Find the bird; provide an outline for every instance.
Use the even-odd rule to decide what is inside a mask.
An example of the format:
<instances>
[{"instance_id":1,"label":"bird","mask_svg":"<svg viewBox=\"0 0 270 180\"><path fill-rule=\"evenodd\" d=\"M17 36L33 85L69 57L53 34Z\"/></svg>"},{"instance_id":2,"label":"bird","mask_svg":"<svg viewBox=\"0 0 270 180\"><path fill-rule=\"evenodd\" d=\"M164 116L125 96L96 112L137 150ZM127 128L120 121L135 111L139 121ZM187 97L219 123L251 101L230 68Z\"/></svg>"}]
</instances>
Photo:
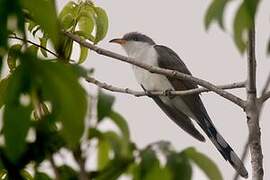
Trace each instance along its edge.
<instances>
[{"instance_id":1,"label":"bird","mask_svg":"<svg viewBox=\"0 0 270 180\"><path fill-rule=\"evenodd\" d=\"M208 137L221 154L243 178L248 178L248 172L240 159L234 151L217 130L209 116L199 95L200 94L190 94L192 95L178 96L150 96L169 118L172 120L181 128L196 139L203 142L206 141L204 137L194 125L193 121L195 121ZM192 75L180 57L171 49L165 46L156 44L153 39L146 35L138 32L126 33L122 38L116 38L109 41L111 43L116 43L121 45L128 56L136 61L153 66L156 66L161 68L173 70L190 75ZM198 88L198 85L194 82L177 79L159 74L152 73L147 70L137 66L133 65L132 66L135 76L138 82L145 91L149 94L154 91L168 91L172 90L179 91Z\"/></svg>"}]
</instances>

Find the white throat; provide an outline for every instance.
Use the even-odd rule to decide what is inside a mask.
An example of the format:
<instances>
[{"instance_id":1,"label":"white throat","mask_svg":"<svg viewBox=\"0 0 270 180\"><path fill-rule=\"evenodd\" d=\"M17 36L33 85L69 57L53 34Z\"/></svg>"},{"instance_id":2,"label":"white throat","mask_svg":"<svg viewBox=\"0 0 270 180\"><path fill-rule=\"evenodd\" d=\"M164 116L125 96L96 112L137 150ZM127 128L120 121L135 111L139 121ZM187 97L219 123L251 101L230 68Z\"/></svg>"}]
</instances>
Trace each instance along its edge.
<instances>
[{"instance_id":1,"label":"white throat","mask_svg":"<svg viewBox=\"0 0 270 180\"><path fill-rule=\"evenodd\" d=\"M149 43L141 42L134 41L130 41L126 43L126 44L122 46L126 52L128 56L133 58L137 58L142 55L146 53L148 53L146 52L153 48L153 45L147 44Z\"/></svg>"}]
</instances>

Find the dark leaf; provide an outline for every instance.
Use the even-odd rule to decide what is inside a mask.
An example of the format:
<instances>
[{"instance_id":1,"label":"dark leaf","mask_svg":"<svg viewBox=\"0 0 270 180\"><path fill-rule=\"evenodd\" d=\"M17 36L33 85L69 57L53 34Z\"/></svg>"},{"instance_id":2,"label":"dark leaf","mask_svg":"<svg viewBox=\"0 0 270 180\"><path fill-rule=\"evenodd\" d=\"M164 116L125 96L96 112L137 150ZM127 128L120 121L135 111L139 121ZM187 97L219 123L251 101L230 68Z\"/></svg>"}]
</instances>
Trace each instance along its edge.
<instances>
[{"instance_id":1,"label":"dark leaf","mask_svg":"<svg viewBox=\"0 0 270 180\"><path fill-rule=\"evenodd\" d=\"M20 44L16 44L14 45L9 48L7 62L9 68L11 72L15 70L16 66L16 61L19 56L19 53L22 47L22 45Z\"/></svg>"},{"instance_id":2,"label":"dark leaf","mask_svg":"<svg viewBox=\"0 0 270 180\"><path fill-rule=\"evenodd\" d=\"M228 2L228 0L213 0L206 12L206 14L204 20L205 28L208 30L210 26L210 25L214 20L218 21L219 24L222 29L224 29L223 20L224 8L225 10L226 5Z\"/></svg>"},{"instance_id":3,"label":"dark leaf","mask_svg":"<svg viewBox=\"0 0 270 180\"><path fill-rule=\"evenodd\" d=\"M7 93L7 89L9 80L9 77L7 77L3 79L0 81L0 108L2 108L2 107L5 103L5 97Z\"/></svg>"},{"instance_id":4,"label":"dark leaf","mask_svg":"<svg viewBox=\"0 0 270 180\"><path fill-rule=\"evenodd\" d=\"M59 167L58 169L61 180L78 180L78 176L79 176L77 172L70 167L66 165Z\"/></svg>"},{"instance_id":5,"label":"dark leaf","mask_svg":"<svg viewBox=\"0 0 270 180\"><path fill-rule=\"evenodd\" d=\"M252 24L252 20L253 21L249 15L249 13L246 4L243 2L237 11L234 21L234 40L237 47L242 54L246 49L247 45L247 34Z\"/></svg>"},{"instance_id":6,"label":"dark leaf","mask_svg":"<svg viewBox=\"0 0 270 180\"><path fill-rule=\"evenodd\" d=\"M44 31L51 39L54 45L58 48L60 45L60 30L58 22L55 4L55 1L53 0L20 0L24 8L25 8L29 11L31 16L37 24L39 24Z\"/></svg>"},{"instance_id":7,"label":"dark leaf","mask_svg":"<svg viewBox=\"0 0 270 180\"><path fill-rule=\"evenodd\" d=\"M186 180L191 180L192 174L192 169L190 164L186 156L182 153L172 153L168 155L167 160L167 164L166 166L168 167L172 174L172 180L179 180L177 179Z\"/></svg>"},{"instance_id":8,"label":"dark leaf","mask_svg":"<svg viewBox=\"0 0 270 180\"><path fill-rule=\"evenodd\" d=\"M8 157L12 162L16 162L20 157L24 151L25 150L26 144L25 139L30 126L32 108L29 106L26 107L18 104L7 104L5 107L3 118L4 125L3 127L3 131L5 139L5 151ZM14 82L9 82L12 83Z\"/></svg>"},{"instance_id":9,"label":"dark leaf","mask_svg":"<svg viewBox=\"0 0 270 180\"><path fill-rule=\"evenodd\" d=\"M113 103L114 103L115 98L113 96L106 94L101 90L99 90L98 97L97 107L98 115L97 113L98 119L98 121L100 121L104 118L110 116Z\"/></svg>"},{"instance_id":10,"label":"dark leaf","mask_svg":"<svg viewBox=\"0 0 270 180\"><path fill-rule=\"evenodd\" d=\"M108 180L108 179L112 180L116 180L126 171L128 167L133 161L133 159L115 159L111 161L110 162L99 174L95 179L98 180Z\"/></svg>"},{"instance_id":11,"label":"dark leaf","mask_svg":"<svg viewBox=\"0 0 270 180\"><path fill-rule=\"evenodd\" d=\"M52 178L50 178L47 174L40 172L36 172L35 175L34 180L52 180Z\"/></svg>"},{"instance_id":12,"label":"dark leaf","mask_svg":"<svg viewBox=\"0 0 270 180\"><path fill-rule=\"evenodd\" d=\"M129 133L128 125L125 119L118 113L114 111L112 111L110 115L111 120L116 124L121 131L121 134L122 132L124 138L129 139L130 136Z\"/></svg>"},{"instance_id":13,"label":"dark leaf","mask_svg":"<svg viewBox=\"0 0 270 180\"><path fill-rule=\"evenodd\" d=\"M218 168L216 164L210 159L206 156L201 153L197 152L194 148L189 148L184 151L184 154L186 154L188 158L192 160L207 176L210 180L221 180L223 179L221 173Z\"/></svg>"},{"instance_id":14,"label":"dark leaf","mask_svg":"<svg viewBox=\"0 0 270 180\"><path fill-rule=\"evenodd\" d=\"M56 119L62 122L63 126L62 130L62 134L66 141L71 147L76 147L77 143L78 144L84 129L84 119L86 114L87 106L86 93L79 83L79 77L72 68L72 66L68 65L58 62L55 63L51 62L40 62L40 64L37 75L40 79L39 84L42 88L43 93L48 100L52 102L52 112L56 117Z\"/></svg>"},{"instance_id":15,"label":"dark leaf","mask_svg":"<svg viewBox=\"0 0 270 180\"><path fill-rule=\"evenodd\" d=\"M156 167L158 167L160 166L159 161L155 152L155 151L149 148L146 149L141 152L140 173L140 178L143 179L146 177L149 172L151 172L151 168L152 169Z\"/></svg>"},{"instance_id":16,"label":"dark leaf","mask_svg":"<svg viewBox=\"0 0 270 180\"><path fill-rule=\"evenodd\" d=\"M172 180L172 175L170 171L168 171L170 170L166 168L162 168L158 166L154 166L147 174L145 178L143 179L146 180L158 180L156 179L165 180ZM179 179L183 180L185 179L181 178Z\"/></svg>"},{"instance_id":17,"label":"dark leaf","mask_svg":"<svg viewBox=\"0 0 270 180\"><path fill-rule=\"evenodd\" d=\"M39 38L40 42L40 45L45 48L47 47L47 43L48 39L44 36L41 38ZM43 56L45 57L49 56L47 54L47 51L45 49L41 48L40 49L40 50Z\"/></svg>"}]
</instances>

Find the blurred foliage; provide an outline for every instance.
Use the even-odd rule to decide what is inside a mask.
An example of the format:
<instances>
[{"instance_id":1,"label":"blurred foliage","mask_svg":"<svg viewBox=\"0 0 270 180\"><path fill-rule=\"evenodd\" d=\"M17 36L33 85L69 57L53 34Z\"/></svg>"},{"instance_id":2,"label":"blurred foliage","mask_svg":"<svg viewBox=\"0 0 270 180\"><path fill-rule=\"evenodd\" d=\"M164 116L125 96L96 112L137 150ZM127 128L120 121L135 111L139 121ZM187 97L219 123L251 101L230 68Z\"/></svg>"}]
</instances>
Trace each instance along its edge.
<instances>
[{"instance_id":1,"label":"blurred foliage","mask_svg":"<svg viewBox=\"0 0 270 180\"><path fill-rule=\"evenodd\" d=\"M245 51L247 47L248 32L255 23L256 14L258 6L260 2L260 0L238 0L240 5L237 10L234 18L233 29L233 36L235 44L240 52L243 54ZM221 29L225 30L224 24L223 21L224 20L226 7L231 3L235 3L235 1L227 0L212 0L211 4L210 4L206 13L204 22L205 24L206 29L209 29L211 23L215 21L217 21Z\"/></svg>"},{"instance_id":2,"label":"blurred foliage","mask_svg":"<svg viewBox=\"0 0 270 180\"><path fill-rule=\"evenodd\" d=\"M131 140L127 122L124 117L113 109L114 97L99 90L97 96L90 96L82 86L79 80L92 74L79 64L84 62L88 56L88 49L81 46L81 53L76 63L71 58L73 47L73 41L64 35L62 31L67 31L78 35L82 38L95 44L101 41L106 35L108 28L108 18L105 10L90 1L69 1L57 15L55 0L13 0L11 4L9 0L0 0L0 70L5 63L10 72L1 75L0 88L0 106L3 112L2 116L3 124L0 128L0 179L4 180L9 179L13 180L28 179L47 180L56 179L40 169L45 162L50 162L59 179L63 180L80 179L113 180L125 175L135 180L177 179L190 180L192 176L192 165L196 164L210 179L217 180L222 179L220 172L214 163L206 156L191 148L186 149L179 152L173 149L169 142L162 141L153 143L142 149L137 147ZM74 159L80 168L75 170L72 165L66 163L59 165L54 163L54 156L59 154L63 149L71 153ZM95 170L86 168L86 162L93 156L97 157ZM116 130L105 130L101 128L103 123L109 122L117 126ZM33 41L28 40L28 36L32 36ZM98 98L95 104L94 98Z\"/></svg>"}]
</instances>

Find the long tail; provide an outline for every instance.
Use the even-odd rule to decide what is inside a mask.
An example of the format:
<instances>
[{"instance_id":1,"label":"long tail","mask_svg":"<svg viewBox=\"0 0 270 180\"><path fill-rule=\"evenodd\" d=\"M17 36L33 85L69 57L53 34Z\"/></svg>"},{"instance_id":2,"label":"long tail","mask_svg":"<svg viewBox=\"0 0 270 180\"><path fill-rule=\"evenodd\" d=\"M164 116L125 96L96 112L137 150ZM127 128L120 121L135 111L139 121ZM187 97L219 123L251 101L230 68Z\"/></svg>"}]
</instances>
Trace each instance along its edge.
<instances>
[{"instance_id":1,"label":"long tail","mask_svg":"<svg viewBox=\"0 0 270 180\"><path fill-rule=\"evenodd\" d=\"M225 160L229 161L229 162L232 166L242 177L247 178L248 178L248 173L245 167L240 159L234 151L221 135L218 132L211 121L212 120L207 120L207 122L205 125L199 124L212 142L218 150L221 153Z\"/></svg>"}]
</instances>

